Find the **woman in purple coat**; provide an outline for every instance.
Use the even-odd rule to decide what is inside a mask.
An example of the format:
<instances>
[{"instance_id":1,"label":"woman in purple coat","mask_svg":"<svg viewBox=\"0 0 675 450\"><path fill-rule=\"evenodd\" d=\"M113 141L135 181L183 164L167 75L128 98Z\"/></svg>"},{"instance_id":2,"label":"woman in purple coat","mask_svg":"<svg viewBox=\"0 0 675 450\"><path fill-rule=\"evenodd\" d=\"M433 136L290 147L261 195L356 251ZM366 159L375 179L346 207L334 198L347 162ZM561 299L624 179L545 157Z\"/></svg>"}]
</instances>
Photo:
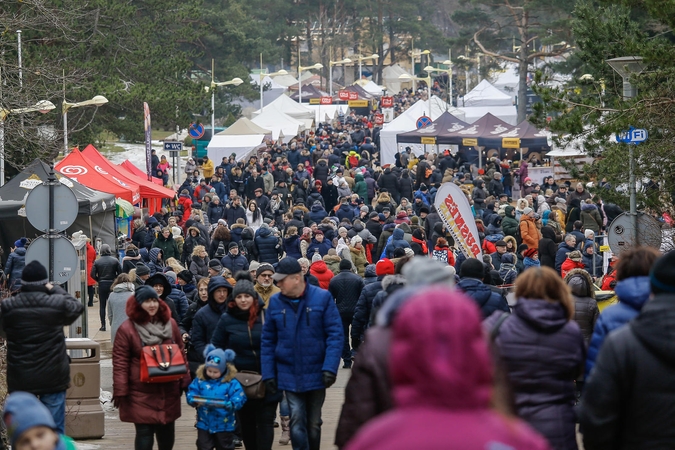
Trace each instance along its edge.
<instances>
[{"instance_id":1,"label":"woman in purple coat","mask_svg":"<svg viewBox=\"0 0 675 450\"><path fill-rule=\"evenodd\" d=\"M503 322L499 320L503 312L497 312L485 320L485 328L494 338L495 346L505 366L512 386L517 414L546 438L555 450L577 450L574 407L575 401L575 389L574 380L581 374L585 357L585 345L579 328L574 319L574 304L571 294L558 274L551 267L530 268L516 279L516 292L518 301L514 308L514 313Z\"/></svg>"}]
</instances>

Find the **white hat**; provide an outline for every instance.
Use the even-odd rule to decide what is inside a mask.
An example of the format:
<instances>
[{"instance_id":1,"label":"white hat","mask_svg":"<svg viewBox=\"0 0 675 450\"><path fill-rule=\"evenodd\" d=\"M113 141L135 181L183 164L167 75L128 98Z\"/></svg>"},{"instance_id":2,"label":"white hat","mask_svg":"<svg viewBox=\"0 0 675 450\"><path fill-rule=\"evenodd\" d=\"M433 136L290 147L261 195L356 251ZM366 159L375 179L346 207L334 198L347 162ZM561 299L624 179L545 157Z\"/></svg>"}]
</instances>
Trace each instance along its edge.
<instances>
[{"instance_id":1,"label":"white hat","mask_svg":"<svg viewBox=\"0 0 675 450\"><path fill-rule=\"evenodd\" d=\"M171 229L173 236L174 239L179 237L182 235L182 231L180 227L175 226L171 228Z\"/></svg>"}]
</instances>

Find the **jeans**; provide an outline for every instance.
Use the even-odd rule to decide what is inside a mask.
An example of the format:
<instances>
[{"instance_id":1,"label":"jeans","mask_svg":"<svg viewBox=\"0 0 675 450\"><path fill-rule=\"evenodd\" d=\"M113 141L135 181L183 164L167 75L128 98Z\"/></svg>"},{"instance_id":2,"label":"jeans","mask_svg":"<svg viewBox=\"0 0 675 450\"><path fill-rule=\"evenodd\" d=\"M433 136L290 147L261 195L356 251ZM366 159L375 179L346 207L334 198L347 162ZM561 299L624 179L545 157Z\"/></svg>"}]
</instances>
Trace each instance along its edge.
<instances>
[{"instance_id":1,"label":"jeans","mask_svg":"<svg viewBox=\"0 0 675 450\"><path fill-rule=\"evenodd\" d=\"M164 425L156 424L135 424L136 433L135 440L135 450L153 450L154 438L156 436L159 450L172 450L174 445L175 435L175 421Z\"/></svg>"},{"instance_id":2,"label":"jeans","mask_svg":"<svg viewBox=\"0 0 675 450\"><path fill-rule=\"evenodd\" d=\"M55 422L57 430L60 434L65 434L65 417L66 395L66 390L60 392L38 395L39 400L45 405L50 412Z\"/></svg>"},{"instance_id":3,"label":"jeans","mask_svg":"<svg viewBox=\"0 0 675 450\"><path fill-rule=\"evenodd\" d=\"M504 188L504 192L510 199L512 196L512 187L510 186L505 186Z\"/></svg>"},{"instance_id":4,"label":"jeans","mask_svg":"<svg viewBox=\"0 0 675 450\"><path fill-rule=\"evenodd\" d=\"M241 426L241 436L246 449L255 450L271 450L274 439L274 419L276 414L277 402L265 402L264 399L253 399L247 401L244 405L238 412L239 422Z\"/></svg>"},{"instance_id":5,"label":"jeans","mask_svg":"<svg viewBox=\"0 0 675 450\"><path fill-rule=\"evenodd\" d=\"M321 409L325 400L326 392L325 388L311 391L299 393L284 391L289 404L291 413L290 420L290 426L291 442L293 450L320 450L322 420L321 419Z\"/></svg>"},{"instance_id":6,"label":"jeans","mask_svg":"<svg viewBox=\"0 0 675 450\"><path fill-rule=\"evenodd\" d=\"M350 338L349 329L351 325L353 318L353 314L341 314L340 317L342 322L344 339L343 346L342 359L345 361L351 360L352 353L349 340Z\"/></svg>"},{"instance_id":7,"label":"jeans","mask_svg":"<svg viewBox=\"0 0 675 450\"><path fill-rule=\"evenodd\" d=\"M99 310L101 327L106 327L106 311L107 301L109 297L111 291L112 281L99 281Z\"/></svg>"},{"instance_id":8,"label":"jeans","mask_svg":"<svg viewBox=\"0 0 675 450\"><path fill-rule=\"evenodd\" d=\"M197 444L197 450L213 450L214 448L217 450L231 450L235 448L233 440L234 438L234 434L230 432L222 432L211 434L206 430L198 429L196 446Z\"/></svg>"},{"instance_id":9,"label":"jeans","mask_svg":"<svg viewBox=\"0 0 675 450\"><path fill-rule=\"evenodd\" d=\"M283 417L289 417L290 415L290 407L287 399L285 393L283 393L283 397L280 403L279 408L279 415Z\"/></svg>"}]
</instances>

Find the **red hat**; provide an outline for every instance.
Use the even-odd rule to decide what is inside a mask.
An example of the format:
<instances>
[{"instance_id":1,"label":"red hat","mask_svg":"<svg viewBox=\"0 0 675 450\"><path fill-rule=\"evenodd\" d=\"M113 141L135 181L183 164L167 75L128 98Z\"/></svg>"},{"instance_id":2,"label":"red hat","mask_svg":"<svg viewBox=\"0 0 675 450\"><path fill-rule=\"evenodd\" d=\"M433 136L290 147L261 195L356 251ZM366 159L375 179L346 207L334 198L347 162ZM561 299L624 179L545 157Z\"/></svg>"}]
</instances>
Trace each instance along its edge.
<instances>
[{"instance_id":1,"label":"red hat","mask_svg":"<svg viewBox=\"0 0 675 450\"><path fill-rule=\"evenodd\" d=\"M393 275L394 273L394 265L392 261L388 258L384 258L376 263L376 276Z\"/></svg>"},{"instance_id":2,"label":"red hat","mask_svg":"<svg viewBox=\"0 0 675 450\"><path fill-rule=\"evenodd\" d=\"M314 186L315 184L315 186L317 185L321 186L322 184L323 183L319 180L315 180Z\"/></svg>"},{"instance_id":3,"label":"red hat","mask_svg":"<svg viewBox=\"0 0 675 450\"><path fill-rule=\"evenodd\" d=\"M397 214L396 218L400 219L404 219L408 217L406 212L405 211L401 211Z\"/></svg>"},{"instance_id":4,"label":"red hat","mask_svg":"<svg viewBox=\"0 0 675 450\"><path fill-rule=\"evenodd\" d=\"M529 257L531 258L538 253L538 250L535 248L529 248L531 249L527 249L523 254L525 257Z\"/></svg>"}]
</instances>

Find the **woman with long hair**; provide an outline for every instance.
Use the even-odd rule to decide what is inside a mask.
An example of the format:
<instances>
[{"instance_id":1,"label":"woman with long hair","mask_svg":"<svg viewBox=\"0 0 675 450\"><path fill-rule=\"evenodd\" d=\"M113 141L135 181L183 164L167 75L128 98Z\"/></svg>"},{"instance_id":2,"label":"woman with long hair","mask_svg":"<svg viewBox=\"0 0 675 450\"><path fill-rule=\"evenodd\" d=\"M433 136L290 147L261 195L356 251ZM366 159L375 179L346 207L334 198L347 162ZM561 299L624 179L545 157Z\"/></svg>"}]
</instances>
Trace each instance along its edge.
<instances>
[{"instance_id":1,"label":"woman with long hair","mask_svg":"<svg viewBox=\"0 0 675 450\"><path fill-rule=\"evenodd\" d=\"M120 325L127 319L126 306L127 300L134 294L135 286L129 274L124 273L117 276L112 285L111 293L108 299L108 318L111 325L111 343L114 344L116 332Z\"/></svg>"},{"instance_id":2,"label":"woman with long hair","mask_svg":"<svg viewBox=\"0 0 675 450\"><path fill-rule=\"evenodd\" d=\"M251 275L246 272L239 272L236 277L236 283L231 295L227 301L226 313L221 316L212 335L211 343L220 349L232 349L236 355L234 364L238 371L252 371L261 374L261 338L264 319L264 303L255 290ZM274 437L274 421L277 405L281 398L281 392L274 395L267 394L261 399L248 399L246 403L238 413L242 429L242 438L246 447L255 450L271 450Z\"/></svg>"},{"instance_id":3,"label":"woman with long hair","mask_svg":"<svg viewBox=\"0 0 675 450\"><path fill-rule=\"evenodd\" d=\"M175 431L175 422L181 415L181 393L190 385L190 376L188 372L178 381L159 383L145 383L140 380L140 361L143 345L171 344L176 346L178 351L183 352L183 344L177 323L171 317L171 313L167 305L150 286L142 286L127 300L126 309L128 319L122 323L117 331L113 348L113 403L119 409L120 421L134 423L136 431L134 450L152 450L156 436L159 450L172 450L174 445Z\"/></svg>"},{"instance_id":4,"label":"woman with long hair","mask_svg":"<svg viewBox=\"0 0 675 450\"><path fill-rule=\"evenodd\" d=\"M263 222L262 214L255 200L250 200L247 207L246 216L247 224L255 233Z\"/></svg>"},{"instance_id":5,"label":"woman with long hair","mask_svg":"<svg viewBox=\"0 0 675 450\"><path fill-rule=\"evenodd\" d=\"M548 440L552 448L559 450L577 450L575 403L575 379L582 374L585 355L585 344L578 325L574 320L574 301L569 289L556 271L548 267L527 269L515 281L515 291L517 302L512 315L503 320L501 316L507 313L497 312L485 320L485 327L494 339L497 352L503 362L513 389L517 414Z\"/></svg>"}]
</instances>

